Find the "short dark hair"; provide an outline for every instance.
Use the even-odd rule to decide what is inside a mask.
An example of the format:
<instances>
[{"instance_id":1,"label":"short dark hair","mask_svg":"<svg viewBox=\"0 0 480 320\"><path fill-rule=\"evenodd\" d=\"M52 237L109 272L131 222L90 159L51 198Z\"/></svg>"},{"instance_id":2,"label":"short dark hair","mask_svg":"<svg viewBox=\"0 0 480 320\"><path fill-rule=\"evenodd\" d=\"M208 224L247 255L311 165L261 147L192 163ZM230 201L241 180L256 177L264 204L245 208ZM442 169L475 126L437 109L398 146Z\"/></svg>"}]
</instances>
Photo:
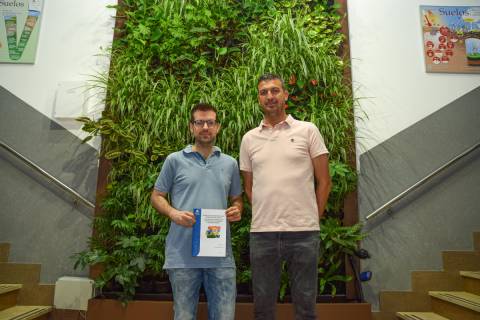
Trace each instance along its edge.
<instances>
[{"instance_id":1,"label":"short dark hair","mask_svg":"<svg viewBox=\"0 0 480 320\"><path fill-rule=\"evenodd\" d=\"M284 80L278 75L270 73L268 73L261 75L258 80L257 85L258 86L261 82L266 81L276 80L280 80L282 87L285 91L285 88L286 90Z\"/></svg>"},{"instance_id":2,"label":"short dark hair","mask_svg":"<svg viewBox=\"0 0 480 320\"><path fill-rule=\"evenodd\" d=\"M214 114L217 114L217 110L216 109L213 105L206 103L198 103L191 109L190 120L190 121L192 124L195 119L194 118L194 113L198 111L212 111L216 113Z\"/></svg>"}]
</instances>

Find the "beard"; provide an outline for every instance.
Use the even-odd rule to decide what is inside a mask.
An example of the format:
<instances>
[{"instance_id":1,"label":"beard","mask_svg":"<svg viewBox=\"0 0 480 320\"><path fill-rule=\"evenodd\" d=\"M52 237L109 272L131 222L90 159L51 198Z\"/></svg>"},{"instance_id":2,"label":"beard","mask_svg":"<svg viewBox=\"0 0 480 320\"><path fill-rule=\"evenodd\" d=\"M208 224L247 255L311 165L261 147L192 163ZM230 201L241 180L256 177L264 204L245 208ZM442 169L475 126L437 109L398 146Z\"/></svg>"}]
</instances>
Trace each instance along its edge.
<instances>
[{"instance_id":1,"label":"beard","mask_svg":"<svg viewBox=\"0 0 480 320\"><path fill-rule=\"evenodd\" d=\"M195 138L195 142L200 145L205 146L213 145L215 142L215 136L211 134L200 134Z\"/></svg>"}]
</instances>

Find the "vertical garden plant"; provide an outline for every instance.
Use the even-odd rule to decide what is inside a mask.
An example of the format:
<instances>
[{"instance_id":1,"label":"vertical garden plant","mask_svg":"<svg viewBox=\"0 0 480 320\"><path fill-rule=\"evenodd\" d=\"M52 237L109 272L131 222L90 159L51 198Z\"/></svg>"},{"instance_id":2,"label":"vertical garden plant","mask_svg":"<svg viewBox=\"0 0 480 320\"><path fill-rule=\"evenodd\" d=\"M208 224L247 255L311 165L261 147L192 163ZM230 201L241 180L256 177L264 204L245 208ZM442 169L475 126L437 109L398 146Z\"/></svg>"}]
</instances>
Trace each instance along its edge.
<instances>
[{"instance_id":1,"label":"vertical garden plant","mask_svg":"<svg viewBox=\"0 0 480 320\"><path fill-rule=\"evenodd\" d=\"M111 162L106 197L101 205L102 214L94 219L95 234L91 239L90 249L75 256L79 267L102 263L104 268L96 283L101 288L114 281L122 286L121 298L127 300L133 297L140 278L146 274L162 275L163 249L170 222L155 212L149 201L149 196L164 159L171 152L181 149L192 140L187 129L190 108L197 102L209 102L217 107L222 129L217 138L217 145L226 153L237 157L242 136L250 129L257 126L262 117L256 98L256 81L260 75L267 72L279 74L284 78L290 95L287 112L299 119L313 122L318 126L330 151L331 171L334 184L327 210L333 212L342 210L345 195L355 189L355 172L348 164L353 151L353 103L351 87L343 76L347 63L339 54L344 37L339 31L341 17L337 12L338 7L325 0L256 1L250 0L124 0L116 8L123 25L118 32L121 36L113 41L110 73L94 76L91 85L106 91L106 108L100 119L81 118L83 129L93 136L102 135L102 155ZM232 224L232 241L240 282L249 280L248 251L248 236L251 212L247 209L241 222ZM329 252L342 251L342 243L329 244ZM321 288L328 288L329 279L323 276L320 268ZM341 257L334 256L329 263L335 266ZM359 227L353 233L360 234Z\"/></svg>"}]
</instances>

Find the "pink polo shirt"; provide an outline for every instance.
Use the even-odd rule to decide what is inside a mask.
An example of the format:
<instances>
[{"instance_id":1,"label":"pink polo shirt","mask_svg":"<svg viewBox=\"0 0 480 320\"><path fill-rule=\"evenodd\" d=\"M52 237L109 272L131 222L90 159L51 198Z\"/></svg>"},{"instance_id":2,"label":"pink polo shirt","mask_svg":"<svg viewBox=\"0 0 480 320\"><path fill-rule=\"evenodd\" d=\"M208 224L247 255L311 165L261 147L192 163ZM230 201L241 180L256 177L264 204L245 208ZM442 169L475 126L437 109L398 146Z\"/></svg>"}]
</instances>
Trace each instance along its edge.
<instances>
[{"instance_id":1,"label":"pink polo shirt","mask_svg":"<svg viewBox=\"0 0 480 320\"><path fill-rule=\"evenodd\" d=\"M262 121L260 126L249 131L243 137L240 150L240 170L253 173L252 206L252 221L251 232L302 231L319 230L319 219L314 187L314 176L312 159L328 152L318 128L313 123L297 120L289 115L286 120L272 127L268 126Z\"/></svg>"}]
</instances>

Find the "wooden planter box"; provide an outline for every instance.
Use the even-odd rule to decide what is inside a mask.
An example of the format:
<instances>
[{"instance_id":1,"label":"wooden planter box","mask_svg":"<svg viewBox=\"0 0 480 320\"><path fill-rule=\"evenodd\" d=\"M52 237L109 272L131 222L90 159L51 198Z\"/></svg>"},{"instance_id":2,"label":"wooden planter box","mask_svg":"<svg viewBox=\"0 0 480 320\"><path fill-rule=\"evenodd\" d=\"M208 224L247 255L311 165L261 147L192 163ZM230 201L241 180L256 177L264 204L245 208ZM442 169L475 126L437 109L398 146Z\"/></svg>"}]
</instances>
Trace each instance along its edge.
<instances>
[{"instance_id":1,"label":"wooden planter box","mask_svg":"<svg viewBox=\"0 0 480 320\"><path fill-rule=\"evenodd\" d=\"M119 301L110 299L90 299L88 306L87 319L92 320L168 320L173 319L173 310L171 301L142 301L136 300L129 303L124 307ZM331 320L371 320L371 308L369 303L317 303L317 310L319 318ZM236 303L236 319L247 320L253 319L253 303ZM287 320L294 319L293 308L292 304L288 303L277 304L277 320ZM197 320L207 320L207 306L205 302L200 302L198 312Z\"/></svg>"}]
</instances>

